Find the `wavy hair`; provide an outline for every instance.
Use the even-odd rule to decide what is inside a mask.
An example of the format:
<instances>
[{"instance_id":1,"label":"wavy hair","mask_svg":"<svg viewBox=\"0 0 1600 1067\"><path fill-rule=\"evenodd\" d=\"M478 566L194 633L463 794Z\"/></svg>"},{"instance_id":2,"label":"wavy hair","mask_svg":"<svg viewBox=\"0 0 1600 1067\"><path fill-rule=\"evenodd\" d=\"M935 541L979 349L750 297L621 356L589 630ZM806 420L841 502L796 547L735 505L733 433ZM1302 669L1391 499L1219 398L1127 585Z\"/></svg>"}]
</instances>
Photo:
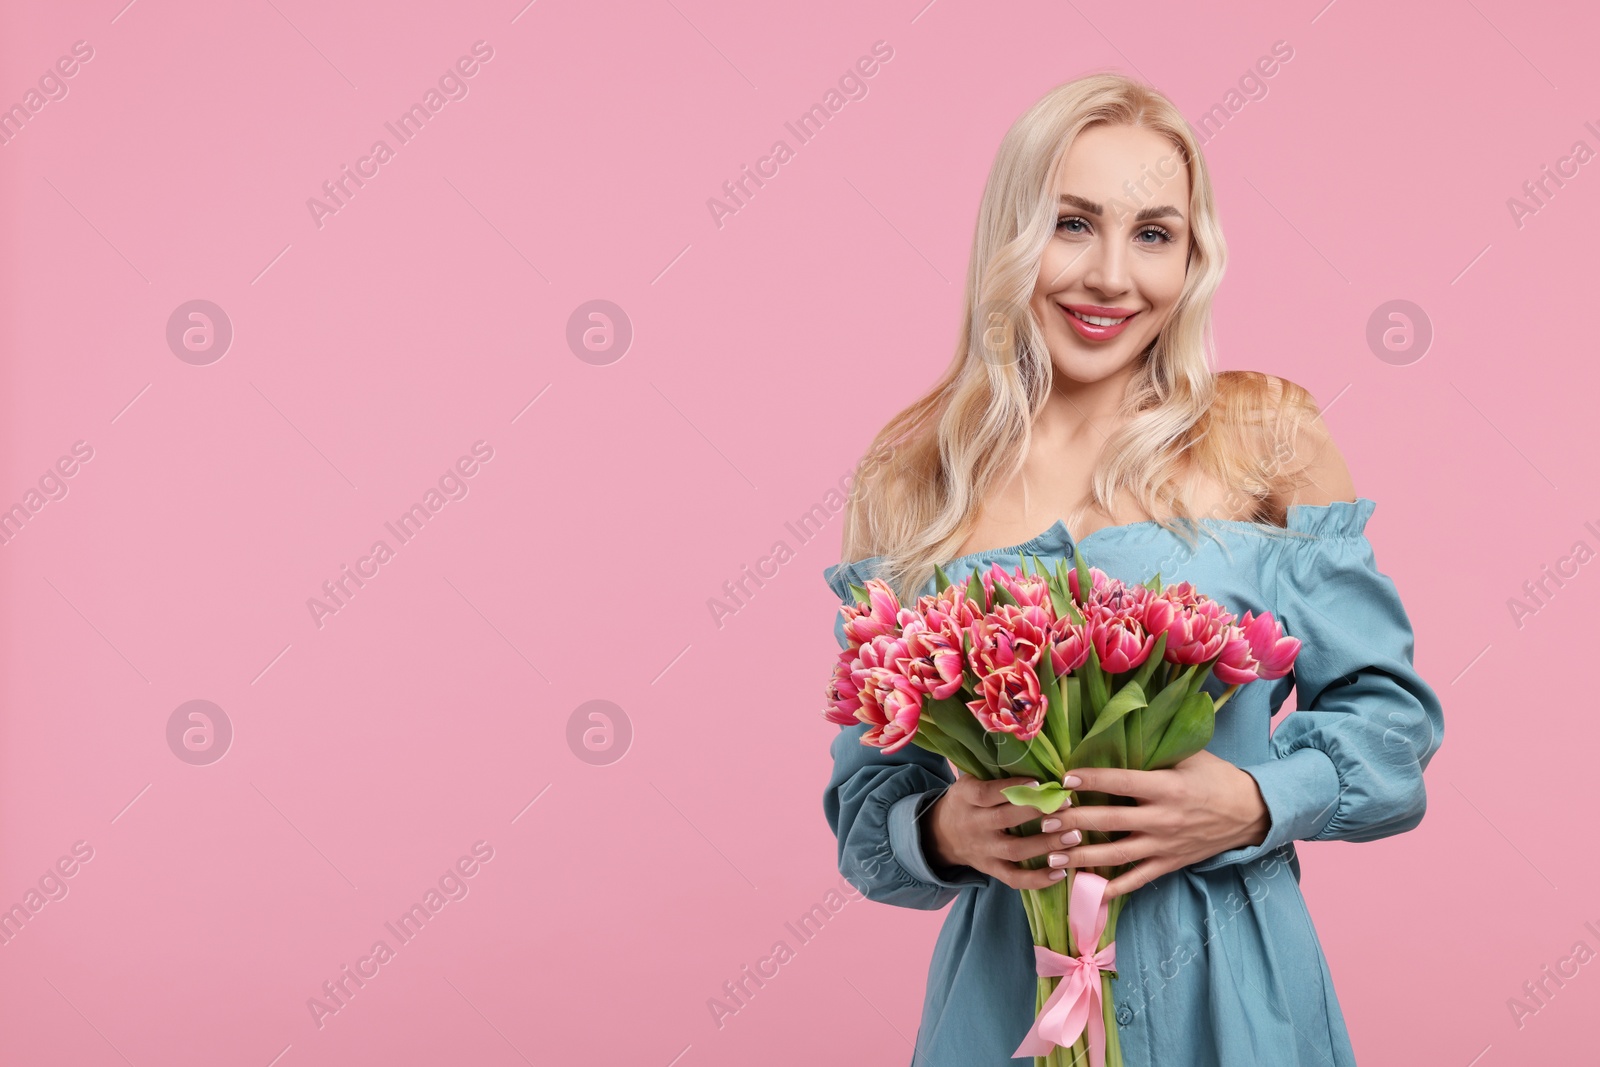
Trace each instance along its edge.
<instances>
[{"instance_id":1,"label":"wavy hair","mask_svg":"<svg viewBox=\"0 0 1600 1067\"><path fill-rule=\"evenodd\" d=\"M878 572L905 600L928 583L936 563L951 559L973 530L986 497L1019 473L1031 442L1032 423L1052 391L1053 363L1030 304L1043 253L1056 228L1056 185L1065 156L1082 132L1097 125L1139 126L1169 139L1189 174L1191 239L1184 286L1169 319L1143 354L1118 411L1124 425L1104 443L1092 477L1091 503L1115 518L1114 501L1126 489L1147 513L1193 548L1202 526L1182 482L1187 458L1245 504L1253 524L1283 530L1286 509L1266 502L1297 484L1292 456L1300 425L1319 414L1310 393L1291 382L1256 372L1212 370L1211 307L1227 261L1208 170L1192 128L1172 103L1153 88L1119 74L1103 71L1062 84L1040 98L1006 131L983 190L966 278L963 320L952 361L935 386L885 424L856 468L844 521L842 562L881 556Z\"/></svg>"}]
</instances>

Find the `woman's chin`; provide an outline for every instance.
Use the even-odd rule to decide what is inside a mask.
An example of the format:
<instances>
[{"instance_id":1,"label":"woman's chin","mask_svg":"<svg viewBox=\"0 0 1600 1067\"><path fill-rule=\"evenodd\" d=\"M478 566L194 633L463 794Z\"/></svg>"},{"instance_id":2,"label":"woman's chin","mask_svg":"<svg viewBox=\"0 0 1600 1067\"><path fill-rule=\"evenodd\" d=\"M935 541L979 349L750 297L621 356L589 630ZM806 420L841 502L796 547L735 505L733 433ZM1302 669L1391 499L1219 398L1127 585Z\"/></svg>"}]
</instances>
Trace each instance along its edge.
<instances>
[{"instance_id":1,"label":"woman's chin","mask_svg":"<svg viewBox=\"0 0 1600 1067\"><path fill-rule=\"evenodd\" d=\"M1053 343L1049 346L1055 375L1058 380L1064 380L1086 385L1104 380L1125 369L1136 360L1137 350L1120 346L1115 349L1104 348L1087 351L1070 343L1059 345Z\"/></svg>"}]
</instances>

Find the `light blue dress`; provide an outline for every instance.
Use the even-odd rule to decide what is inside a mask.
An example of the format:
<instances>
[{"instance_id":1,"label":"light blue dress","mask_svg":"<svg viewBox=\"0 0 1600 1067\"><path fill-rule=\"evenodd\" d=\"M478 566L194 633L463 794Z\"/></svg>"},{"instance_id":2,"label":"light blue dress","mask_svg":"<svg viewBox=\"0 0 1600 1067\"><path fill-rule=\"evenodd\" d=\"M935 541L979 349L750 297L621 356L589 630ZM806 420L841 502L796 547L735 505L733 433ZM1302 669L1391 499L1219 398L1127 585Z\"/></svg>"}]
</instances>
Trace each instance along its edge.
<instances>
[{"instance_id":1,"label":"light blue dress","mask_svg":"<svg viewBox=\"0 0 1600 1067\"><path fill-rule=\"evenodd\" d=\"M1081 539L1086 562L1127 583L1143 583L1159 570L1164 584L1187 581L1234 613L1270 611L1302 643L1292 676L1243 686L1220 711L1208 750L1254 776L1271 815L1271 828L1261 845L1235 848L1160 877L1129 895L1117 924L1115 993L1121 1047L1127 1067L1354 1067L1355 1057L1324 955L1300 890L1296 840L1369 841L1414 829L1426 810L1423 770L1443 739L1440 699L1413 667L1413 629L1392 580L1378 570L1364 528L1376 504L1363 496L1354 501L1290 507L1285 531L1240 521L1205 519L1196 548L1152 521L1102 528ZM1036 983L1030 931L1019 892L968 866L937 875L920 848L918 818L953 780L948 762L913 744L892 755L859 743L865 724L839 727L823 809L838 840L839 871L871 900L925 911L951 906L933 952L913 1067L1017 1067L1011 1055L1033 1021ZM1075 546L1061 521L1025 544L965 555L944 566L953 581L994 563L1014 571L1022 553L1072 561ZM847 585L874 576L875 557L827 568L824 576L843 604L854 603ZM1270 720L1295 686L1298 706L1272 732ZM1224 687L1213 677L1206 688L1217 695ZM835 636L846 647L841 618Z\"/></svg>"}]
</instances>

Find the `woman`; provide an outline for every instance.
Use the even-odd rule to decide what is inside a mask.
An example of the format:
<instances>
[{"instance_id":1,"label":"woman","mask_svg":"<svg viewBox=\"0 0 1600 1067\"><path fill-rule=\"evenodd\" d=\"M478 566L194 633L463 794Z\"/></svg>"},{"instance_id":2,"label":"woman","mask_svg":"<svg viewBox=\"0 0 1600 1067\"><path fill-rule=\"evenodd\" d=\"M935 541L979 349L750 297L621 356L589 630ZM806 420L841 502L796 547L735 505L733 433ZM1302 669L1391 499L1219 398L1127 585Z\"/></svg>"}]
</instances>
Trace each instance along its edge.
<instances>
[{"instance_id":1,"label":"woman","mask_svg":"<svg viewBox=\"0 0 1600 1067\"><path fill-rule=\"evenodd\" d=\"M1210 305L1226 259L1207 169L1189 125L1165 97L1120 75L1098 74L1055 88L1020 118L1003 140L983 195L967 283L967 313L955 359L935 388L882 429L851 487L842 561L824 575L846 605L849 584L880 576L907 602L932 591L936 561L955 582L994 563L1014 570L1022 553L1071 559L1081 544L1089 563L1126 582L1188 581L1235 613L1270 611L1303 644L1291 676L1244 686L1221 712L1209 748L1168 770L1080 769L1067 786L1135 798L1137 805L1065 807L1028 838L1004 833L1040 813L1007 803L998 790L1023 779L980 782L912 744L891 755L859 743L867 724L841 727L823 807L839 842L839 870L870 899L923 910L952 906L933 952L915 1067L1002 1067L1036 1015L1033 944L1019 889L1042 887L1071 867L1137 863L1110 883L1106 898L1129 893L1117 926L1116 1026L1128 1067L1346 1066L1356 1063L1327 965L1300 891L1295 840L1369 841L1415 828L1426 809L1423 771L1442 738L1442 706L1412 666L1413 636L1406 612L1363 532L1375 502L1359 496L1308 392L1269 375L1208 369ZM1293 687L1298 706L1273 733L1270 722ZM1107 844L1079 844L1086 829L1125 832ZM1049 866L1026 868L1019 861L1043 854Z\"/></svg>"}]
</instances>

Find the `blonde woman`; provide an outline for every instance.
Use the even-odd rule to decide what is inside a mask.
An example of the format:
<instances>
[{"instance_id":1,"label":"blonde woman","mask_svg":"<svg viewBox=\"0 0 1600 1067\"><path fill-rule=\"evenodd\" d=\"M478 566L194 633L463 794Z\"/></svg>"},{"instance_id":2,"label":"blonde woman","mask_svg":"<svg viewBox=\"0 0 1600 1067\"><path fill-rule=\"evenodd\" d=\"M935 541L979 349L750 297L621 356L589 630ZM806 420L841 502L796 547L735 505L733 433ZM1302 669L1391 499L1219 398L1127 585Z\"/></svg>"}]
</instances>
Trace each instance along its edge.
<instances>
[{"instance_id":1,"label":"blonde woman","mask_svg":"<svg viewBox=\"0 0 1600 1067\"><path fill-rule=\"evenodd\" d=\"M1413 667L1413 634L1407 614L1363 530L1376 504L1356 495L1350 474L1307 390L1274 375L1210 370L1210 309L1226 260L1207 168L1189 124L1160 93L1116 74L1097 74L1054 88L1006 133L984 191L967 279L965 320L953 362L933 389L887 423L855 474L840 562L824 574L843 604L853 603L847 585L880 576L907 602L934 589L935 562L957 581L993 563L1013 570L1023 553L1072 559L1079 545L1091 564L1126 582L1188 581L1235 613L1270 611L1303 645L1291 676L1244 686L1220 713L1209 748L1168 770L1083 769L1070 787L1134 798L1136 805L1065 807L1028 838L1004 833L1040 813L1005 802L998 783L954 775L948 762L911 744L891 755L859 743L866 724L840 727L824 803L844 875L872 900L918 909L951 908L934 949L914 1063L918 1067L1004 1067L1034 1019L1036 982L1031 936L1019 889L1041 887L1074 868L1137 862L1107 890L1127 898L1117 928L1116 1033L1128 1067L1344 1067L1356 1063L1330 973L1300 889L1296 840L1368 841L1414 829L1426 809L1423 771L1443 738L1441 702ZM1293 686L1298 704L1273 733L1270 723ZM1088 829L1120 835L1085 844Z\"/></svg>"}]
</instances>

